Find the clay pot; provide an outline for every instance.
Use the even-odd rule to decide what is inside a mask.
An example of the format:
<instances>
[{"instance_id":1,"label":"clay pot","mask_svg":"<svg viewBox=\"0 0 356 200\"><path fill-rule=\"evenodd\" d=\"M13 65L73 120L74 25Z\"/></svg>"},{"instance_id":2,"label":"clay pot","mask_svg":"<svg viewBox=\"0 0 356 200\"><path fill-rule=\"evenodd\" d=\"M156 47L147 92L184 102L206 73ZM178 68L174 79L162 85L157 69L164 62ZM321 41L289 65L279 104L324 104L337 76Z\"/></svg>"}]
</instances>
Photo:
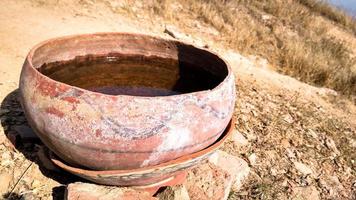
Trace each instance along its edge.
<instances>
[{"instance_id":1,"label":"clay pot","mask_svg":"<svg viewBox=\"0 0 356 200\"><path fill-rule=\"evenodd\" d=\"M168 40L145 35L122 33L101 33L63 37L49 40L41 43L33 48L28 55L23 66L20 81L20 93L22 105L29 123L41 139L53 152L72 166L81 166L93 170L133 169L156 165L202 150L216 141L223 132L230 120L234 109L235 97L235 84L233 75L228 65L218 56L208 51L173 40Z\"/></svg>"}]
</instances>

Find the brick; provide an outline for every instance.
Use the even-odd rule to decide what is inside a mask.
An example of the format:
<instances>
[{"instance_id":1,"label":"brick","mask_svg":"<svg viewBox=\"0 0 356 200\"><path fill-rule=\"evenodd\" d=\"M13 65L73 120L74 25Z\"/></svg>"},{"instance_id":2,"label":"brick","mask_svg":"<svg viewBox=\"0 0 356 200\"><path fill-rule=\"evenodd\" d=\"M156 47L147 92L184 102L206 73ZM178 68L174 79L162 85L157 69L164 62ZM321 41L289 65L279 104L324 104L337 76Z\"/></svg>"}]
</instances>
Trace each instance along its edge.
<instances>
[{"instance_id":1,"label":"brick","mask_svg":"<svg viewBox=\"0 0 356 200\"><path fill-rule=\"evenodd\" d=\"M249 173L250 169L247 163L247 162L242 159L235 156L229 154L223 151L218 150L218 151L213 154L209 159L209 161L222 169L232 177L233 181L232 189L237 192L241 187L243 183L243 182L247 177Z\"/></svg>"},{"instance_id":2,"label":"brick","mask_svg":"<svg viewBox=\"0 0 356 200\"><path fill-rule=\"evenodd\" d=\"M93 184L77 182L68 185L65 196L66 196L66 200L157 200L157 198L152 197L149 193L129 188L121 187L108 186L104 186Z\"/></svg>"},{"instance_id":3,"label":"brick","mask_svg":"<svg viewBox=\"0 0 356 200\"><path fill-rule=\"evenodd\" d=\"M188 172L187 178L184 184L188 191L189 196L191 200L226 200L230 192L231 187L233 179L226 171L215 165L211 163L205 163L196 167Z\"/></svg>"}]
</instances>

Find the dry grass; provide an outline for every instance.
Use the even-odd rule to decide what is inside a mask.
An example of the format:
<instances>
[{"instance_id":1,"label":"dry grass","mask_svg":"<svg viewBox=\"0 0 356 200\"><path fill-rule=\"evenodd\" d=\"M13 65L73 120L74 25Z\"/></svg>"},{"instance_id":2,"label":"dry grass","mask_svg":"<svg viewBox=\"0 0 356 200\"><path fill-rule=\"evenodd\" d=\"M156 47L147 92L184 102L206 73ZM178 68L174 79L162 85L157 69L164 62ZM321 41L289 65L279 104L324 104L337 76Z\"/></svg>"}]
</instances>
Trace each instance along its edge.
<instances>
[{"instance_id":1,"label":"dry grass","mask_svg":"<svg viewBox=\"0 0 356 200\"><path fill-rule=\"evenodd\" d=\"M318 0L298 0L298 2L310 8L312 11L322 15L335 22L338 24L342 25L346 28L352 31L356 36L356 23L355 19L350 16L349 16L342 11L329 5L326 1Z\"/></svg>"},{"instance_id":2,"label":"dry grass","mask_svg":"<svg viewBox=\"0 0 356 200\"><path fill-rule=\"evenodd\" d=\"M234 49L246 55L256 55L266 58L282 72L293 76L301 80L315 85L332 88L346 95L356 95L356 64L350 44L329 35L326 25L318 22L317 16L324 16L330 25L337 24L346 32L354 35L356 28L356 22L341 11L330 6L321 1L315 0L223 0L151 0L135 12L147 11L152 18L160 18L178 26L187 32L193 35L197 32L190 31L185 18L193 19L216 29L220 33L220 37L215 38L216 42L226 47ZM130 7L134 7L135 3L131 3Z\"/></svg>"},{"instance_id":3,"label":"dry grass","mask_svg":"<svg viewBox=\"0 0 356 200\"><path fill-rule=\"evenodd\" d=\"M286 43L282 49L279 59L283 72L287 73L304 81L313 83L319 85L329 87L342 92L346 94L351 93L356 91L356 76L355 71L352 71L352 67L355 67L356 61L355 59L350 57L349 50L340 42L333 38L323 38L319 41L291 41Z\"/></svg>"}]
</instances>

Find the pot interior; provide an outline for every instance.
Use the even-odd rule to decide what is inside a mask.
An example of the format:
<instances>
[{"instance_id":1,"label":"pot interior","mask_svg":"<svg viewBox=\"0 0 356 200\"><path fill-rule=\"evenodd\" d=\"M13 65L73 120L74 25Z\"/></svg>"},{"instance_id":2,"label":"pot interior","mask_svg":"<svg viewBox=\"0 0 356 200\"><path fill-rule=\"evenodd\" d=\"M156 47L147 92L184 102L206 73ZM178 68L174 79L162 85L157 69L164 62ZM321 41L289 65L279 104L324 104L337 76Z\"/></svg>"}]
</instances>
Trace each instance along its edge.
<instances>
[{"instance_id":1,"label":"pot interior","mask_svg":"<svg viewBox=\"0 0 356 200\"><path fill-rule=\"evenodd\" d=\"M200 49L174 41L169 41L156 39L152 42L150 37L141 36L141 38L134 37L133 41L117 38L115 43L128 44L127 46L123 45L119 48L110 48L110 41L102 40L101 43L107 47L106 52L102 53L101 49L100 42L88 39L81 44L88 47L79 51L75 45L69 45L73 41L69 39L64 41L56 42L65 44L62 51L57 43L40 48L55 48L54 52L41 49L35 52L34 57L38 54L44 53L49 55L39 55L42 59L37 59L35 68L44 75L56 81L89 90L106 94L115 95L154 96L163 96L174 95L213 89L217 86L224 80L228 73L226 64L217 56L205 50ZM47 58L56 52L63 54L67 49L70 59L61 59L61 56L55 55L54 58ZM139 38L141 43L136 43Z\"/></svg>"}]
</instances>

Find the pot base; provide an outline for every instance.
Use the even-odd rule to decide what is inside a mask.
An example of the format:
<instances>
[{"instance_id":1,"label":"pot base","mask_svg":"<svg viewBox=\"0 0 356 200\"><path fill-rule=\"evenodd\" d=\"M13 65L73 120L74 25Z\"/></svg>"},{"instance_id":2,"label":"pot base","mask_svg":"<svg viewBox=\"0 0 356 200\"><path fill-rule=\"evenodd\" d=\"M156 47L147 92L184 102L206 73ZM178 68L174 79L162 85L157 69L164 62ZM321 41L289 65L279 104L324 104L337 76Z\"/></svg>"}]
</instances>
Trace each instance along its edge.
<instances>
[{"instance_id":1,"label":"pot base","mask_svg":"<svg viewBox=\"0 0 356 200\"><path fill-rule=\"evenodd\" d=\"M154 166L139 168L140 169L122 170L109 170L101 171L91 170L70 166L62 161L55 155L52 153L49 154L51 161L57 166L71 173L96 183L106 185L120 186L125 187L130 186L139 189L143 189L151 193L155 193L161 186L172 186L183 182L185 178L187 170L197 165L206 159L216 151L231 134L233 131L235 122L233 118L232 118L225 130L217 141L210 146L202 150L192 154L186 155L174 160Z\"/></svg>"}]
</instances>

